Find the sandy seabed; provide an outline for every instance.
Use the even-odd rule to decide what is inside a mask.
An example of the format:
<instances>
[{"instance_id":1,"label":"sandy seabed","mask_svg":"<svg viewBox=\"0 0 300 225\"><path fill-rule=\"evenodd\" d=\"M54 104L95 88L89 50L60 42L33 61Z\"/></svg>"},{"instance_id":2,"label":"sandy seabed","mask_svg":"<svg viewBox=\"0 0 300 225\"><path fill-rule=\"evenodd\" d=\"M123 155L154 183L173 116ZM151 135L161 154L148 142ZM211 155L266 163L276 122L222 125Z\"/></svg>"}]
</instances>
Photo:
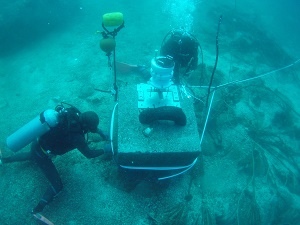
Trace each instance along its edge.
<instances>
[{"instance_id":1,"label":"sandy seabed","mask_svg":"<svg viewBox=\"0 0 300 225\"><path fill-rule=\"evenodd\" d=\"M299 63L286 69L257 80L227 86L216 91L211 113L202 147L202 153L196 165L188 172L172 179L158 182L154 178L157 174L140 172L120 171L114 161L104 156L89 160L75 150L53 160L65 185L62 193L42 213L55 224L122 224L127 225L166 224L299 224L300 218L299 165L299 150L300 132L299 115L300 111L298 97L300 93ZM160 2L102 5L89 2L81 5L81 21L68 25L64 31L54 31L35 43L1 59L0 63L1 93L0 105L1 143L2 155L7 156L14 154L4 146L8 135L46 109L53 108L62 101L75 105L82 111L95 110L101 118L101 127L108 132L112 110L115 104L114 98L109 94L94 89L112 90L113 74L107 66L107 57L99 48L100 35L95 32L101 29L101 14L111 11L123 11L126 23L125 27L117 36L117 60L133 64L148 64L165 35L174 25L173 17ZM253 14L234 10L231 4L218 6L204 2L198 2L194 14L194 32L202 46L205 64L203 71L201 66L185 81L192 85L208 84L215 58L215 35L219 15L223 14L219 40L219 62L213 86L235 80L246 79L293 63L297 58L292 47L272 38L272 32L266 30ZM0 169L1 181L0 224L37 224L29 212L37 203L48 185L38 167L29 162L2 165ZM120 74L118 76L118 86L140 82L144 80L136 74ZM195 105L199 134L203 128L204 104L200 101ZM194 94L204 100L206 91L195 88ZM28 146L21 151L29 151ZM97 146L103 146L101 141Z\"/></svg>"}]
</instances>

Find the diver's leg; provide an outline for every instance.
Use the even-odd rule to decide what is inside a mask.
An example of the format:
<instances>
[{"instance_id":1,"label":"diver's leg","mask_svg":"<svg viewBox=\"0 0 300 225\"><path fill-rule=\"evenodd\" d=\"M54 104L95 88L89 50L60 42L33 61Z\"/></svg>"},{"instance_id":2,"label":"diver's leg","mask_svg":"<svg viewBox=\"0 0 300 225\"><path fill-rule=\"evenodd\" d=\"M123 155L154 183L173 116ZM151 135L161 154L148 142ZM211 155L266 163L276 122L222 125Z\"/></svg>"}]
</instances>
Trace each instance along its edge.
<instances>
[{"instance_id":1,"label":"diver's leg","mask_svg":"<svg viewBox=\"0 0 300 225\"><path fill-rule=\"evenodd\" d=\"M9 157L2 157L1 162L2 160L2 163L20 162L22 161L31 160L31 152L23 152L25 153L20 153L13 155Z\"/></svg>"},{"instance_id":2,"label":"diver's leg","mask_svg":"<svg viewBox=\"0 0 300 225\"><path fill-rule=\"evenodd\" d=\"M42 211L47 204L51 202L56 195L62 190L63 186L61 179L55 166L52 161L46 154L42 152L39 146L37 146L35 151L31 151L33 152L33 156L37 164L41 169L44 174L51 184L51 185L46 191L37 206L33 209L33 213L37 213Z\"/></svg>"}]
</instances>

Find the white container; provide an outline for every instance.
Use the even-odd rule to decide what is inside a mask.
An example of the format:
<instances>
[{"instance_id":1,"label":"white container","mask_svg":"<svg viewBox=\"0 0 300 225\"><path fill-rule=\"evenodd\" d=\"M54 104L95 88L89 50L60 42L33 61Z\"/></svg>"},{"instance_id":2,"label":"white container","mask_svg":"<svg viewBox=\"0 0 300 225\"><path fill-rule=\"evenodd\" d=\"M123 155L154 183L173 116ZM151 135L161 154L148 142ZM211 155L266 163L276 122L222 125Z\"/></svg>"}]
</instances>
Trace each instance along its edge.
<instances>
[{"instance_id":1,"label":"white container","mask_svg":"<svg viewBox=\"0 0 300 225\"><path fill-rule=\"evenodd\" d=\"M151 68L150 72L151 72L150 84L154 87L160 89L166 88L172 85L172 81L171 80L173 76L173 72L175 64L172 58L163 56L158 56L160 57L154 57L151 61Z\"/></svg>"}]
</instances>

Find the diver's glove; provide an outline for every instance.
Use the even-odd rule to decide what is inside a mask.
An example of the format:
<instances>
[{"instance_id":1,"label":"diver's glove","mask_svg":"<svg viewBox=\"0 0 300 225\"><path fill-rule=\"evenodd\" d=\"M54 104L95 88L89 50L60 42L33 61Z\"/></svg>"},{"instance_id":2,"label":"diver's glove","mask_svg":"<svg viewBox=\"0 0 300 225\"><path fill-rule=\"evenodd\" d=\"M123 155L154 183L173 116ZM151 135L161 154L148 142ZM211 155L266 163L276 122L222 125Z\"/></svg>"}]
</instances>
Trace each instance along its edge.
<instances>
[{"instance_id":1,"label":"diver's glove","mask_svg":"<svg viewBox=\"0 0 300 225\"><path fill-rule=\"evenodd\" d=\"M98 133L105 141L109 141L110 139L109 134L104 133L100 128L98 128L96 133Z\"/></svg>"}]
</instances>

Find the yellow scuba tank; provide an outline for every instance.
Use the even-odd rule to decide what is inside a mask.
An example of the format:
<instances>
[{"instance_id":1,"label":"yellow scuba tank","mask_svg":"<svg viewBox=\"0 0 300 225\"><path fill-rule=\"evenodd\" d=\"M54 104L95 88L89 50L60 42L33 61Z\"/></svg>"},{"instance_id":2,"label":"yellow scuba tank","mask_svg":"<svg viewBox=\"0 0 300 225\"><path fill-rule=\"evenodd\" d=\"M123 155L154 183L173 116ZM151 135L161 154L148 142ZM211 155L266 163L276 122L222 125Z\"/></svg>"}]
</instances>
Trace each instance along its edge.
<instances>
[{"instance_id":1,"label":"yellow scuba tank","mask_svg":"<svg viewBox=\"0 0 300 225\"><path fill-rule=\"evenodd\" d=\"M107 13L103 15L103 25L106 27L110 27L114 26L116 27L122 25L123 21L123 14L119 12L115 12L111 13Z\"/></svg>"}]
</instances>

